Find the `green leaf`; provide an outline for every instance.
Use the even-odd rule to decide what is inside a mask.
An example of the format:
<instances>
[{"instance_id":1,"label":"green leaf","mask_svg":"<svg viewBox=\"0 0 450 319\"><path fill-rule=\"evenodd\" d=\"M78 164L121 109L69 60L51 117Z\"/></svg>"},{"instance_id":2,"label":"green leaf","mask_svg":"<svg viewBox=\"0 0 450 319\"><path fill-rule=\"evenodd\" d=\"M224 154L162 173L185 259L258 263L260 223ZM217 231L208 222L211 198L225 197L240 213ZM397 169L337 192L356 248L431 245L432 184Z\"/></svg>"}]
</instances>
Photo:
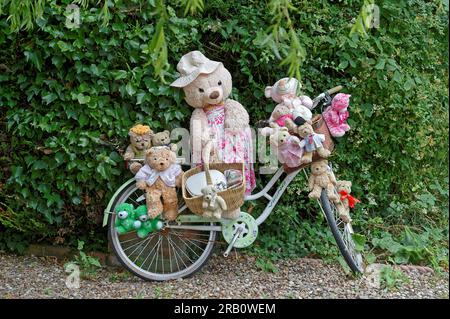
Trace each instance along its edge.
<instances>
[{"instance_id":1,"label":"green leaf","mask_svg":"<svg viewBox=\"0 0 450 319\"><path fill-rule=\"evenodd\" d=\"M386 67L385 66L386 60L384 59L379 59L377 64L375 65L375 69L382 70Z\"/></svg>"},{"instance_id":2,"label":"green leaf","mask_svg":"<svg viewBox=\"0 0 450 319\"><path fill-rule=\"evenodd\" d=\"M85 114L82 114L78 117L78 121L82 127L86 125L87 124L89 120L87 116Z\"/></svg>"},{"instance_id":3,"label":"green leaf","mask_svg":"<svg viewBox=\"0 0 450 319\"><path fill-rule=\"evenodd\" d=\"M349 64L348 60L345 60L341 61L341 62L338 67L343 69L347 68L348 64Z\"/></svg>"},{"instance_id":4,"label":"green leaf","mask_svg":"<svg viewBox=\"0 0 450 319\"><path fill-rule=\"evenodd\" d=\"M139 93L136 95L137 101L137 105L143 104L142 103L146 95L146 93Z\"/></svg>"},{"instance_id":5,"label":"green leaf","mask_svg":"<svg viewBox=\"0 0 450 319\"><path fill-rule=\"evenodd\" d=\"M115 81L116 80L124 79L126 78L128 73L126 72L128 71L122 70L117 70L119 71L114 71L113 73Z\"/></svg>"},{"instance_id":6,"label":"green leaf","mask_svg":"<svg viewBox=\"0 0 450 319\"><path fill-rule=\"evenodd\" d=\"M47 105L54 101L59 96L55 95L57 94L51 93L46 95L42 98L46 103Z\"/></svg>"},{"instance_id":7,"label":"green leaf","mask_svg":"<svg viewBox=\"0 0 450 319\"><path fill-rule=\"evenodd\" d=\"M81 104L86 104L91 100L90 96L86 96L81 93L78 93L77 98L78 102Z\"/></svg>"},{"instance_id":8,"label":"green leaf","mask_svg":"<svg viewBox=\"0 0 450 319\"><path fill-rule=\"evenodd\" d=\"M136 92L136 90L133 85L129 82L129 84L128 82L126 86L126 90L128 94L128 95L133 96Z\"/></svg>"},{"instance_id":9,"label":"green leaf","mask_svg":"<svg viewBox=\"0 0 450 319\"><path fill-rule=\"evenodd\" d=\"M410 77L408 77L404 84L404 86L403 86L406 91L408 91L412 89L414 85L415 84L413 79Z\"/></svg>"},{"instance_id":10,"label":"green leaf","mask_svg":"<svg viewBox=\"0 0 450 319\"><path fill-rule=\"evenodd\" d=\"M47 163L44 162L44 161L38 160L40 161L37 161L33 164L32 169L36 170L47 169L48 167Z\"/></svg>"},{"instance_id":11,"label":"green leaf","mask_svg":"<svg viewBox=\"0 0 450 319\"><path fill-rule=\"evenodd\" d=\"M31 62L38 70L39 71L41 71L42 64L39 57L38 56L35 52L27 51L25 51L24 54L26 58L26 60Z\"/></svg>"}]
</instances>

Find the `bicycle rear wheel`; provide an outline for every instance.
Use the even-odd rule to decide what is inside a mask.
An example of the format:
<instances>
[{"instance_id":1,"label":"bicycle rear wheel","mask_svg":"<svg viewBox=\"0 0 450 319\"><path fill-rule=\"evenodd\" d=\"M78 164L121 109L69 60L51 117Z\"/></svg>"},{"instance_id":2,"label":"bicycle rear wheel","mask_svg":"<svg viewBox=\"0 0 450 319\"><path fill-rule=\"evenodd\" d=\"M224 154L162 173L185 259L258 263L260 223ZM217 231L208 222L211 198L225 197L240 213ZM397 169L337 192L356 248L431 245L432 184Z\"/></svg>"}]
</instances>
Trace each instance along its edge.
<instances>
[{"instance_id":1,"label":"bicycle rear wheel","mask_svg":"<svg viewBox=\"0 0 450 319\"><path fill-rule=\"evenodd\" d=\"M206 230L174 229L169 227L165 227L157 232L151 233L146 238L139 238L134 231L125 234L119 235L115 228L116 214L110 214L108 222L108 236L112 249L120 262L126 269L145 280L151 280L162 281L187 277L192 275L203 267L211 255L217 235L216 231ZM145 196L144 192L136 187L135 183L130 183L117 197L110 211L115 211L115 207L124 202L132 204L136 207L140 205L145 205ZM186 207L179 207L181 211L187 212ZM213 223L207 223L204 225L213 225ZM181 202L181 206L185 204Z\"/></svg>"},{"instance_id":2,"label":"bicycle rear wheel","mask_svg":"<svg viewBox=\"0 0 450 319\"><path fill-rule=\"evenodd\" d=\"M333 202L329 200L326 190L322 190L321 196L319 201L321 208L325 215L328 224L344 259L352 271L356 273L363 273L363 261L361 253L356 250L356 246L352 238L353 230L350 223L345 223L339 216L339 214Z\"/></svg>"}]
</instances>

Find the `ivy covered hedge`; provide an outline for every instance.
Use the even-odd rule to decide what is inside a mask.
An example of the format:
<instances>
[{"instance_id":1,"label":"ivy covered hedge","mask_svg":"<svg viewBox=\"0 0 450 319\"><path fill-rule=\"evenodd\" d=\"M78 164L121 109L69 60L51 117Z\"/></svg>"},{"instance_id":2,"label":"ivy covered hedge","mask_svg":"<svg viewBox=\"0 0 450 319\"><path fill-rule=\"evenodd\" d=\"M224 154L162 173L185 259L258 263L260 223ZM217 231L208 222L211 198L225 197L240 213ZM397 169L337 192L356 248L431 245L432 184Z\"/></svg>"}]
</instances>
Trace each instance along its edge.
<instances>
[{"instance_id":1,"label":"ivy covered hedge","mask_svg":"<svg viewBox=\"0 0 450 319\"><path fill-rule=\"evenodd\" d=\"M146 122L155 130L187 125L191 111L182 100L181 92L173 89L155 74L155 53L152 41L158 19L153 1L109 1L109 18L105 23L102 6L93 3L81 8L80 28L66 28L66 7L71 1L46 1L42 16L35 21L33 30L12 31L7 10L0 15L0 162L0 246L19 251L32 240L71 244L78 238L104 246L105 233L99 226L103 210L114 191L129 177L120 155L126 145L128 128L136 122ZM353 181L355 196L363 200L353 217L362 236L361 244L376 255L379 251L394 261L448 265L448 170L448 8L444 1L403 0L397 1L376 1L380 14L379 27L369 30L366 37L358 33L349 34L361 7L361 1L346 0L340 1L292 1L296 9L289 12L306 55L300 67L304 93L313 96L340 83L352 94L351 105L350 133L339 140L333 160L339 176ZM199 48L211 59L223 61L232 74L234 86L233 96L248 109L253 123L268 116L274 104L264 98L263 89L287 74L287 66L281 64L272 42L264 41L274 16L264 1L239 1L206 0L203 12L185 16L177 1L166 1L164 30L169 68L163 70L164 80L168 82L175 78L175 66L182 54ZM298 178L261 232L256 251L276 251L278 256L333 255L332 239L315 207L306 200L305 182ZM285 41L276 45L281 53L290 51ZM431 252L421 251L421 240L430 245Z\"/></svg>"}]
</instances>

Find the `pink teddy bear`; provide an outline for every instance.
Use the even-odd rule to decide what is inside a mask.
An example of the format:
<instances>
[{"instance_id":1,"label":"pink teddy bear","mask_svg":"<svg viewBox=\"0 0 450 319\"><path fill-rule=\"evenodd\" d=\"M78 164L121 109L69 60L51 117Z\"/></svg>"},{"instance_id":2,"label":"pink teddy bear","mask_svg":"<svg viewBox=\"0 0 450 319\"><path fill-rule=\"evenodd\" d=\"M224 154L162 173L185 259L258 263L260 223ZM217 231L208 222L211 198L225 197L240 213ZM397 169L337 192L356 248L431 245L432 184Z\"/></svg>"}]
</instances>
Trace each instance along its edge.
<instances>
[{"instance_id":1,"label":"pink teddy bear","mask_svg":"<svg viewBox=\"0 0 450 319\"><path fill-rule=\"evenodd\" d=\"M335 137L340 137L344 135L351 127L347 124L347 120L349 116L348 107L349 103L349 99L351 95L342 93L338 93L333 99L330 106L322 113L323 117L329 129L331 135Z\"/></svg>"}]
</instances>

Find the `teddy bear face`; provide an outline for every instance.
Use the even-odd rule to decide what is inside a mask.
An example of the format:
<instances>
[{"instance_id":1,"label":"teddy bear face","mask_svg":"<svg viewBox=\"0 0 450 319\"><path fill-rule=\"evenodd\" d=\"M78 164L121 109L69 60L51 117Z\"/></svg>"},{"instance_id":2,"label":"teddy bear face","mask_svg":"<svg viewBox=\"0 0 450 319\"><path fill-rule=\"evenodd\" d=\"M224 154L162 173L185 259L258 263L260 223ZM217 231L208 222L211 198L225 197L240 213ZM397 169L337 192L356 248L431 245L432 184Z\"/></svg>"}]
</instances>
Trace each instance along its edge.
<instances>
[{"instance_id":1,"label":"teddy bear face","mask_svg":"<svg viewBox=\"0 0 450 319\"><path fill-rule=\"evenodd\" d=\"M290 136L289 132L285 130L280 130L280 132L278 134L278 144L283 144L287 142Z\"/></svg>"},{"instance_id":2,"label":"teddy bear face","mask_svg":"<svg viewBox=\"0 0 450 319\"><path fill-rule=\"evenodd\" d=\"M336 185L338 192L343 191L344 191L349 194L351 193L352 182L350 181L338 181Z\"/></svg>"},{"instance_id":3,"label":"teddy bear face","mask_svg":"<svg viewBox=\"0 0 450 319\"><path fill-rule=\"evenodd\" d=\"M159 146L166 145L170 144L170 132L167 130L152 135L152 144L155 146Z\"/></svg>"},{"instance_id":4,"label":"teddy bear face","mask_svg":"<svg viewBox=\"0 0 450 319\"><path fill-rule=\"evenodd\" d=\"M186 102L191 106L195 108L202 108L206 106L218 104L227 99L231 92L232 88L232 80L231 75L227 69L221 64L220 64L214 72L209 74L201 74L191 83L183 88Z\"/></svg>"},{"instance_id":5,"label":"teddy bear face","mask_svg":"<svg viewBox=\"0 0 450 319\"><path fill-rule=\"evenodd\" d=\"M146 163L152 168L158 171L164 171L170 167L175 161L176 157L175 153L171 151L168 147L152 147L147 151L146 156Z\"/></svg>"},{"instance_id":6,"label":"teddy bear face","mask_svg":"<svg viewBox=\"0 0 450 319\"><path fill-rule=\"evenodd\" d=\"M287 142L290 137L290 135L287 128L286 127L282 127L274 130L269 139L270 139L270 144L274 145L275 146L281 145Z\"/></svg>"},{"instance_id":7,"label":"teddy bear face","mask_svg":"<svg viewBox=\"0 0 450 319\"><path fill-rule=\"evenodd\" d=\"M216 189L212 186L205 186L201 191L203 195L203 197L206 201L210 201L215 194L217 193Z\"/></svg>"},{"instance_id":8,"label":"teddy bear face","mask_svg":"<svg viewBox=\"0 0 450 319\"><path fill-rule=\"evenodd\" d=\"M339 93L333 98L332 103L332 108L337 111L341 111L347 109L349 103L349 99L351 95L342 93Z\"/></svg>"},{"instance_id":9,"label":"teddy bear face","mask_svg":"<svg viewBox=\"0 0 450 319\"><path fill-rule=\"evenodd\" d=\"M151 134L150 132L143 134L138 134L132 131L129 132L130 139L130 143L139 150L143 150L149 148L151 145Z\"/></svg>"},{"instance_id":10,"label":"teddy bear face","mask_svg":"<svg viewBox=\"0 0 450 319\"><path fill-rule=\"evenodd\" d=\"M305 138L310 135L314 133L312 126L307 122L306 122L299 126L297 132L300 137Z\"/></svg>"},{"instance_id":11,"label":"teddy bear face","mask_svg":"<svg viewBox=\"0 0 450 319\"><path fill-rule=\"evenodd\" d=\"M328 161L324 160L320 160L320 161L313 162L311 165L311 173L314 175L320 175L326 173L328 169Z\"/></svg>"},{"instance_id":12,"label":"teddy bear face","mask_svg":"<svg viewBox=\"0 0 450 319\"><path fill-rule=\"evenodd\" d=\"M291 111L288 106L287 106L283 104L278 104L275 108L272 113L272 116L273 120L276 120L285 115L289 114Z\"/></svg>"},{"instance_id":13,"label":"teddy bear face","mask_svg":"<svg viewBox=\"0 0 450 319\"><path fill-rule=\"evenodd\" d=\"M282 78L276 82L273 86L269 86L265 88L265 95L267 98L271 98L278 103L282 103L284 99L295 98L297 89L299 83L297 79L293 78Z\"/></svg>"}]
</instances>

